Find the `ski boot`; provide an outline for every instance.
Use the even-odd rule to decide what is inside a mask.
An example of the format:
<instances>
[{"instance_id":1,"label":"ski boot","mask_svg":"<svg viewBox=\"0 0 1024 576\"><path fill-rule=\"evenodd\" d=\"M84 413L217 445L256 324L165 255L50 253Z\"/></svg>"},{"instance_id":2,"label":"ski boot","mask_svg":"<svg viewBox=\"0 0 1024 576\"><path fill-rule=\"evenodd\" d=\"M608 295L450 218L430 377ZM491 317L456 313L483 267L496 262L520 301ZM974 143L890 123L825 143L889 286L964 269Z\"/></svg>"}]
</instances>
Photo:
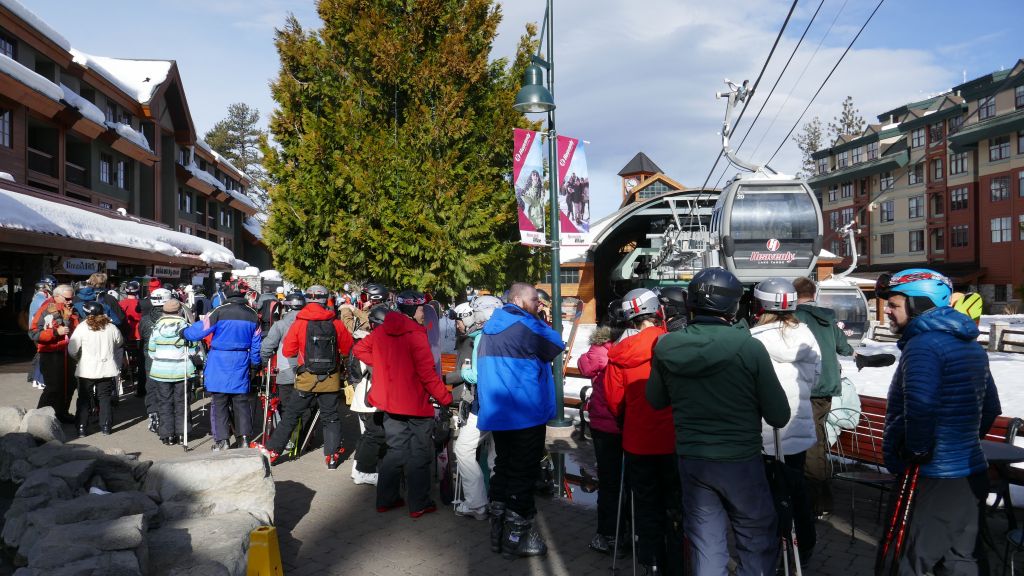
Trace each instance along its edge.
<instances>
[{"instance_id":1,"label":"ski boot","mask_svg":"<svg viewBox=\"0 0 1024 576\"><path fill-rule=\"evenodd\" d=\"M336 470L340 466L344 459L343 456L346 450L341 446L337 451L329 455L325 455L325 462L329 470Z\"/></svg>"},{"instance_id":2,"label":"ski boot","mask_svg":"<svg viewBox=\"0 0 1024 576\"><path fill-rule=\"evenodd\" d=\"M490 520L490 543L492 552L497 553L501 553L504 531L504 518L506 510L504 502L491 502L489 506Z\"/></svg>"},{"instance_id":3,"label":"ski boot","mask_svg":"<svg viewBox=\"0 0 1024 576\"><path fill-rule=\"evenodd\" d=\"M230 445L228 440L223 440L219 441L215 441L212 447L212 451L225 451L230 449Z\"/></svg>"},{"instance_id":4,"label":"ski boot","mask_svg":"<svg viewBox=\"0 0 1024 576\"><path fill-rule=\"evenodd\" d=\"M528 519L511 510L506 510L505 515L504 529L505 533L501 543L502 553L505 558L540 556L546 554L547 547L542 537L532 526L532 522Z\"/></svg>"},{"instance_id":5,"label":"ski boot","mask_svg":"<svg viewBox=\"0 0 1024 576\"><path fill-rule=\"evenodd\" d=\"M148 413L149 423L148 430L153 433L158 433L159 421L159 415L156 413Z\"/></svg>"},{"instance_id":6,"label":"ski boot","mask_svg":"<svg viewBox=\"0 0 1024 576\"><path fill-rule=\"evenodd\" d=\"M248 448L258 449L262 454L266 455L271 465L276 464L280 457L279 453L268 448L262 443L253 441L248 444Z\"/></svg>"}]
</instances>

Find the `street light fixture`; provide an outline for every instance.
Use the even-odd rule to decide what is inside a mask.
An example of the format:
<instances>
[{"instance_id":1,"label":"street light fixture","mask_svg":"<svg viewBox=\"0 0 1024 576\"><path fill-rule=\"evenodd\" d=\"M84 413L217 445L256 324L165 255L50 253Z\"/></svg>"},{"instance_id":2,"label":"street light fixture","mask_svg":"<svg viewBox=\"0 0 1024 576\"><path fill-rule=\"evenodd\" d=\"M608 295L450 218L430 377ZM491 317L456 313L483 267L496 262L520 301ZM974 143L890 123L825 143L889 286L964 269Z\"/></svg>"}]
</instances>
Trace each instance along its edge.
<instances>
[{"instance_id":1,"label":"street light fixture","mask_svg":"<svg viewBox=\"0 0 1024 576\"><path fill-rule=\"evenodd\" d=\"M560 254L557 153L557 136L555 125L553 42L553 0L547 0L545 18L541 34L541 43L525 72L523 86L517 94L513 108L522 113L547 113L548 128L549 208L551 243L551 276L552 328L562 337L562 320L560 282ZM554 427L567 427L571 425L564 412L564 353L560 353L553 361L553 376L555 388L556 416L548 425ZM545 29L548 49L546 60L540 57L540 50L545 40ZM547 88L543 84L543 69L547 69Z\"/></svg>"}]
</instances>

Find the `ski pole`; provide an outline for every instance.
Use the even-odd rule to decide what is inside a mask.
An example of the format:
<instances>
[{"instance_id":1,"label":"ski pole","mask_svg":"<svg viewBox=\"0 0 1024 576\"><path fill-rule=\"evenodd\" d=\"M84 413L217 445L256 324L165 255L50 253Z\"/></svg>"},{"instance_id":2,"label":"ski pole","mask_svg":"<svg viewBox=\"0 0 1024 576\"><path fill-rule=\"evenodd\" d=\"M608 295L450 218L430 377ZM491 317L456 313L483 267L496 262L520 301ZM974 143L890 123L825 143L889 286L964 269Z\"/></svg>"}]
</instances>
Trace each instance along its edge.
<instances>
[{"instance_id":1,"label":"ski pole","mask_svg":"<svg viewBox=\"0 0 1024 576\"><path fill-rule=\"evenodd\" d=\"M311 438L315 432L315 427L317 422L320 415L320 411L318 407L310 423L310 427L305 439L302 444L298 453L300 455L304 453L309 442Z\"/></svg>"},{"instance_id":2,"label":"ski pole","mask_svg":"<svg viewBox=\"0 0 1024 576\"><path fill-rule=\"evenodd\" d=\"M616 567L617 555L620 544L620 535L622 511L622 504L624 493L625 456L623 452L622 463L620 469L620 486L618 498L618 504L616 518L615 540L613 548L613 553L612 572L615 573Z\"/></svg>"},{"instance_id":3,"label":"ski pole","mask_svg":"<svg viewBox=\"0 0 1024 576\"><path fill-rule=\"evenodd\" d=\"M802 569L800 565L798 546L798 539L796 534L795 519L792 514L794 507L792 499L792 494L786 485L786 495L791 513L791 520L788 527L789 535L789 540L783 534L783 557L785 574L789 575L789 557L791 552L794 565L794 571L798 576L802 576ZM787 483L785 467L784 456L782 453L779 428L773 429L774 437L774 442L775 464L780 479L783 483Z\"/></svg>"},{"instance_id":4,"label":"ski pole","mask_svg":"<svg viewBox=\"0 0 1024 576\"><path fill-rule=\"evenodd\" d=\"M270 377L271 379L269 364L265 372L264 385L264 396L263 401L264 405L262 430L260 435L262 443L266 444L267 438L267 431L269 414L270 398Z\"/></svg>"},{"instance_id":5,"label":"ski pole","mask_svg":"<svg viewBox=\"0 0 1024 576\"><path fill-rule=\"evenodd\" d=\"M185 348L184 367L184 377L183 394L184 398L183 413L183 425L182 429L183 433L183 448L186 453L188 450L188 432L191 422L189 412L189 401L190 399L188 373L188 364L190 361L187 344Z\"/></svg>"},{"instance_id":6,"label":"ski pole","mask_svg":"<svg viewBox=\"0 0 1024 576\"><path fill-rule=\"evenodd\" d=\"M909 469L903 472L890 519L876 556L875 573L880 574L883 572L885 559L887 555L895 533L897 523L902 511L910 481Z\"/></svg>"},{"instance_id":7,"label":"ski pole","mask_svg":"<svg viewBox=\"0 0 1024 576\"><path fill-rule=\"evenodd\" d=\"M910 474L911 478L900 526L896 538L896 545L893 554L893 562L891 566L890 573L892 576L896 576L899 568L898 564L902 556L905 533L911 518L913 500L917 485L919 474L919 465L914 464Z\"/></svg>"}]
</instances>

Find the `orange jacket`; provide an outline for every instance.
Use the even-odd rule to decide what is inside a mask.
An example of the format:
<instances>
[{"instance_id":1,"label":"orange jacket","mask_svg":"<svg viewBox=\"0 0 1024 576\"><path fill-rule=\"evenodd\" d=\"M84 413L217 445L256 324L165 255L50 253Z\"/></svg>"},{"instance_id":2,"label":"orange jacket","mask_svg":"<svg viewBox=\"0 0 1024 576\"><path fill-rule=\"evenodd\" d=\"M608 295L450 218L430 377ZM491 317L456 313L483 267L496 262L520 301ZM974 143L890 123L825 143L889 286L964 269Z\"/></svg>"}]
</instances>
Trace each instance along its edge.
<instances>
[{"instance_id":1,"label":"orange jacket","mask_svg":"<svg viewBox=\"0 0 1024 576\"><path fill-rule=\"evenodd\" d=\"M32 320L30 331L30 336L37 343L37 352L54 352L66 350L70 336L79 323L79 318L68 301L62 308L51 296L41 304ZM65 326L69 329L66 335L62 336L57 333L57 327Z\"/></svg>"},{"instance_id":2,"label":"orange jacket","mask_svg":"<svg viewBox=\"0 0 1024 576\"><path fill-rule=\"evenodd\" d=\"M646 400L646 384L650 375L653 350L658 338L667 332L660 326L651 326L617 344L608 352L608 364L604 377L605 392L608 405L613 415L623 423L623 447L627 452L640 455L662 455L675 453L675 432L671 407L655 410Z\"/></svg>"}]
</instances>

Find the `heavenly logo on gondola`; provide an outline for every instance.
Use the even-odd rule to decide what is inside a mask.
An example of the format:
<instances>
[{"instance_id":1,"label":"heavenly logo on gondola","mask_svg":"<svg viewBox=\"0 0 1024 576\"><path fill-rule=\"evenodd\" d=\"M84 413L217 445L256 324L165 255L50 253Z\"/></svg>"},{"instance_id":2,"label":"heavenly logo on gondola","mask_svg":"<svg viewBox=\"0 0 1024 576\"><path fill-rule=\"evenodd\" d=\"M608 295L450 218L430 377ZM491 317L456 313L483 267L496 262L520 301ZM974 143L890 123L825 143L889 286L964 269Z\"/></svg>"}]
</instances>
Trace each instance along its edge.
<instances>
[{"instance_id":1,"label":"heavenly logo on gondola","mask_svg":"<svg viewBox=\"0 0 1024 576\"><path fill-rule=\"evenodd\" d=\"M787 264L793 262L796 258L796 254L790 251L782 252L778 252L781 246L780 240L773 238L767 241L765 246L769 252L752 251L749 258L750 262L760 262L778 264Z\"/></svg>"},{"instance_id":2,"label":"heavenly logo on gondola","mask_svg":"<svg viewBox=\"0 0 1024 576\"><path fill-rule=\"evenodd\" d=\"M529 148L533 136L533 132L526 132L524 141L522 145L515 155L515 160L520 161L525 150Z\"/></svg>"}]
</instances>

